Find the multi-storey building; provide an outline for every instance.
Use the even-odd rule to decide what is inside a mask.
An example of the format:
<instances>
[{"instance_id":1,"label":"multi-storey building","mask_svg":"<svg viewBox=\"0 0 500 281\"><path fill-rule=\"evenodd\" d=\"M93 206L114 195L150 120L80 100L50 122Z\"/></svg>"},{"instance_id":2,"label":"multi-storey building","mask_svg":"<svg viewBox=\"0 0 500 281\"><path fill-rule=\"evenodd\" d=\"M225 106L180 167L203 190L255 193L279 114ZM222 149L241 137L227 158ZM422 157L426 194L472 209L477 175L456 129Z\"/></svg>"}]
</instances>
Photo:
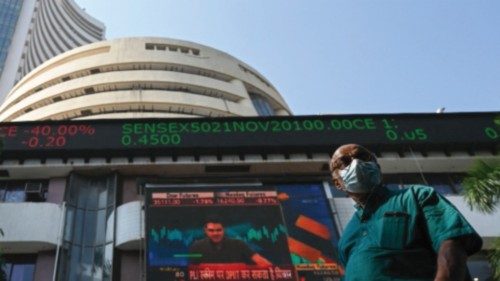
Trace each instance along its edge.
<instances>
[{"instance_id":1,"label":"multi-storey building","mask_svg":"<svg viewBox=\"0 0 500 281\"><path fill-rule=\"evenodd\" d=\"M1 0L0 5L0 98L2 100L16 82L43 62L59 54L77 47L104 39L104 25L84 12L73 0Z\"/></svg>"}]
</instances>

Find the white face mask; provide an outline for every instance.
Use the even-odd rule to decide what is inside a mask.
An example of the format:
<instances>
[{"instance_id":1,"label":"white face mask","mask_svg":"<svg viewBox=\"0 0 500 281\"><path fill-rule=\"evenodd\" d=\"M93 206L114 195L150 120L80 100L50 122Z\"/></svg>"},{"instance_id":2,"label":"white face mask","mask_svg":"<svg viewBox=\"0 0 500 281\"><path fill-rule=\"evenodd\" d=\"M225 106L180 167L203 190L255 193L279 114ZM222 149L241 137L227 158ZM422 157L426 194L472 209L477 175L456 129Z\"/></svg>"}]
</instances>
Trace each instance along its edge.
<instances>
[{"instance_id":1,"label":"white face mask","mask_svg":"<svg viewBox=\"0 0 500 281\"><path fill-rule=\"evenodd\" d=\"M358 159L353 159L350 165L344 169L339 172L340 176L343 180L345 189L350 192L355 193L369 193L376 186L381 183L381 174L380 169L377 163L370 161L366 162Z\"/></svg>"}]
</instances>

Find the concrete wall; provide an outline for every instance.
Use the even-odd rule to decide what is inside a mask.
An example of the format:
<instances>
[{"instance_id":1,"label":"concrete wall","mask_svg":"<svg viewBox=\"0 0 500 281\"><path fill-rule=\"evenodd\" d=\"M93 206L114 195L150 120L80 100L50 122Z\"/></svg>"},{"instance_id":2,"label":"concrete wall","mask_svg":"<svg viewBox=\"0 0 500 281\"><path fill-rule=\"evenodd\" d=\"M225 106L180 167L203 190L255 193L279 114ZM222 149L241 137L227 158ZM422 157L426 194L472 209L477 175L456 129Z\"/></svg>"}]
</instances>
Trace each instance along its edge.
<instances>
[{"instance_id":1,"label":"concrete wall","mask_svg":"<svg viewBox=\"0 0 500 281\"><path fill-rule=\"evenodd\" d=\"M63 218L62 206L51 203L33 203L27 202L25 203L4 203L0 204L0 226L3 229L4 235L0 237L0 251L4 253L34 253L40 251L55 249L57 244Z\"/></svg>"},{"instance_id":2,"label":"concrete wall","mask_svg":"<svg viewBox=\"0 0 500 281\"><path fill-rule=\"evenodd\" d=\"M123 281L132 281L143 280L143 277L141 271L140 259L140 255L139 251L119 251L120 273L118 280Z\"/></svg>"},{"instance_id":3,"label":"concrete wall","mask_svg":"<svg viewBox=\"0 0 500 281\"><path fill-rule=\"evenodd\" d=\"M36 261L35 268L34 281L51 281L53 278L54 271L55 265L55 259L56 255L55 251L42 251L44 252L39 252Z\"/></svg>"},{"instance_id":4,"label":"concrete wall","mask_svg":"<svg viewBox=\"0 0 500 281\"><path fill-rule=\"evenodd\" d=\"M125 250L135 249L139 249L141 241L144 237L145 222L144 213L142 210L142 201L134 201L122 205L117 208L116 231L115 240L115 244L117 248Z\"/></svg>"},{"instance_id":5,"label":"concrete wall","mask_svg":"<svg viewBox=\"0 0 500 281\"><path fill-rule=\"evenodd\" d=\"M47 195L46 202L51 203L59 204L63 202L64 201L64 197L66 184L66 178L52 178L54 179L50 179L48 189Z\"/></svg>"}]
</instances>

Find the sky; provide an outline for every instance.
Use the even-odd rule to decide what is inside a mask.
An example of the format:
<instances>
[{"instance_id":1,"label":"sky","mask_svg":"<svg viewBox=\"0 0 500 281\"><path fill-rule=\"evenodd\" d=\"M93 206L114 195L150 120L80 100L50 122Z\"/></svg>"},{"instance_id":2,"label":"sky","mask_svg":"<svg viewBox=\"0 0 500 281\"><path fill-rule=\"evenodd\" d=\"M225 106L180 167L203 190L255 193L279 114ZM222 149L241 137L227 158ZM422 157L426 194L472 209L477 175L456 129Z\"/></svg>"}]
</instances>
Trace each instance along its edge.
<instances>
[{"instance_id":1,"label":"sky","mask_svg":"<svg viewBox=\"0 0 500 281\"><path fill-rule=\"evenodd\" d=\"M75 0L88 13L106 24L106 39L137 36L150 36L174 38L200 43L226 52L252 66L271 82L286 100L293 113L297 115L326 114L432 112L443 106L447 112L482 111L500 111L500 1L464 0L365 0L140 0Z\"/></svg>"}]
</instances>

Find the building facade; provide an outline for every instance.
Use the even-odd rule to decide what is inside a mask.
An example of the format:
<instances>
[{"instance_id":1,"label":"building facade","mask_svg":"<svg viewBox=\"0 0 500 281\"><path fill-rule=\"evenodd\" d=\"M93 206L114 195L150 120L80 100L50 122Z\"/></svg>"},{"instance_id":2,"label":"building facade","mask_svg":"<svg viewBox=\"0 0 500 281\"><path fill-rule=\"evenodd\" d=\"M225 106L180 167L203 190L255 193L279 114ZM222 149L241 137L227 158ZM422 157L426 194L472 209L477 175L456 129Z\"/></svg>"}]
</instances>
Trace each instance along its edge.
<instances>
[{"instance_id":1,"label":"building facade","mask_svg":"<svg viewBox=\"0 0 500 281\"><path fill-rule=\"evenodd\" d=\"M2 123L1 131L4 141L0 174L3 178L0 189L0 225L4 234L0 239L0 247L10 267L10 274L26 274L35 280L199 280L199 271L190 267L186 258L188 245L201 234L202 217L214 212L225 219L229 235L239 237L254 246L283 270L290 270L290 262L305 280L329 280L341 273L335 262L335 244L353 211L352 201L333 187L329 179L328 164L331 152L342 143L359 142L375 151L384 174L384 182L389 188L398 189L410 184L424 184L432 186L456 206L485 240L484 250L468 262L473 276L485 281L489 273L484 251L491 247L491 240L499 235L498 213L487 215L470 211L460 195L461 181L472 165L479 160L495 163L498 159L500 128L494 124L499 112L467 114L354 115L263 117L181 118L56 121ZM394 141L394 136L410 136L413 129L417 133L415 139ZM259 203L250 200L254 197L242 194L262 194ZM167 255L163 251L171 248L164 245L172 245L176 251ZM387 121L401 129L387 129ZM276 243L285 239L287 247ZM468 134L456 129L467 128Z\"/></svg>"},{"instance_id":2,"label":"building facade","mask_svg":"<svg viewBox=\"0 0 500 281\"><path fill-rule=\"evenodd\" d=\"M77 47L104 39L105 28L103 24L87 14L72 0L65 0L61 1L51 0L1 0L0 5L0 23L1 27L0 50L0 73L0 98L3 100L12 87L24 76L43 62L59 54Z\"/></svg>"},{"instance_id":3,"label":"building facade","mask_svg":"<svg viewBox=\"0 0 500 281\"><path fill-rule=\"evenodd\" d=\"M2 72L3 68L7 55L8 47L9 47L22 6L22 0L14 1L6 0L2 0L0 3L0 38L0 75Z\"/></svg>"},{"instance_id":4,"label":"building facade","mask_svg":"<svg viewBox=\"0 0 500 281\"><path fill-rule=\"evenodd\" d=\"M485 249L491 246L491 239L499 235L498 214L485 215L470 211L459 194L463 177L476 161L497 162L500 136L499 112L460 114L407 114L292 116L283 98L265 78L250 66L227 54L209 47L185 41L159 38L125 38L82 46L48 60L26 75L10 92L0 108L0 133L4 145L0 158L0 229L0 249L7 262L6 270L11 280L207 280L270 280L279 276L283 280L335 280L343 271L337 266L335 244L354 210L351 200L331 186L327 164L334 149L343 143L361 143L376 152L388 187L398 189L408 184L427 184L433 186L457 206L485 240ZM249 266L206 272L189 264L193 257L188 251L189 244L203 236L201 224L205 216L214 213L225 220L227 235L241 239L276 265L265 273ZM470 261L473 276L483 280L488 275L483 252ZM206 274L222 274L215 279Z\"/></svg>"},{"instance_id":5,"label":"building facade","mask_svg":"<svg viewBox=\"0 0 500 281\"><path fill-rule=\"evenodd\" d=\"M229 55L217 50L198 44L178 40L155 38L127 38L91 44L69 51L46 62L26 76L14 87L0 108L0 120L8 121L117 118L176 117L185 117L189 116L208 117L269 115L289 115L290 111L282 97L269 82L253 68Z\"/></svg>"}]
</instances>

